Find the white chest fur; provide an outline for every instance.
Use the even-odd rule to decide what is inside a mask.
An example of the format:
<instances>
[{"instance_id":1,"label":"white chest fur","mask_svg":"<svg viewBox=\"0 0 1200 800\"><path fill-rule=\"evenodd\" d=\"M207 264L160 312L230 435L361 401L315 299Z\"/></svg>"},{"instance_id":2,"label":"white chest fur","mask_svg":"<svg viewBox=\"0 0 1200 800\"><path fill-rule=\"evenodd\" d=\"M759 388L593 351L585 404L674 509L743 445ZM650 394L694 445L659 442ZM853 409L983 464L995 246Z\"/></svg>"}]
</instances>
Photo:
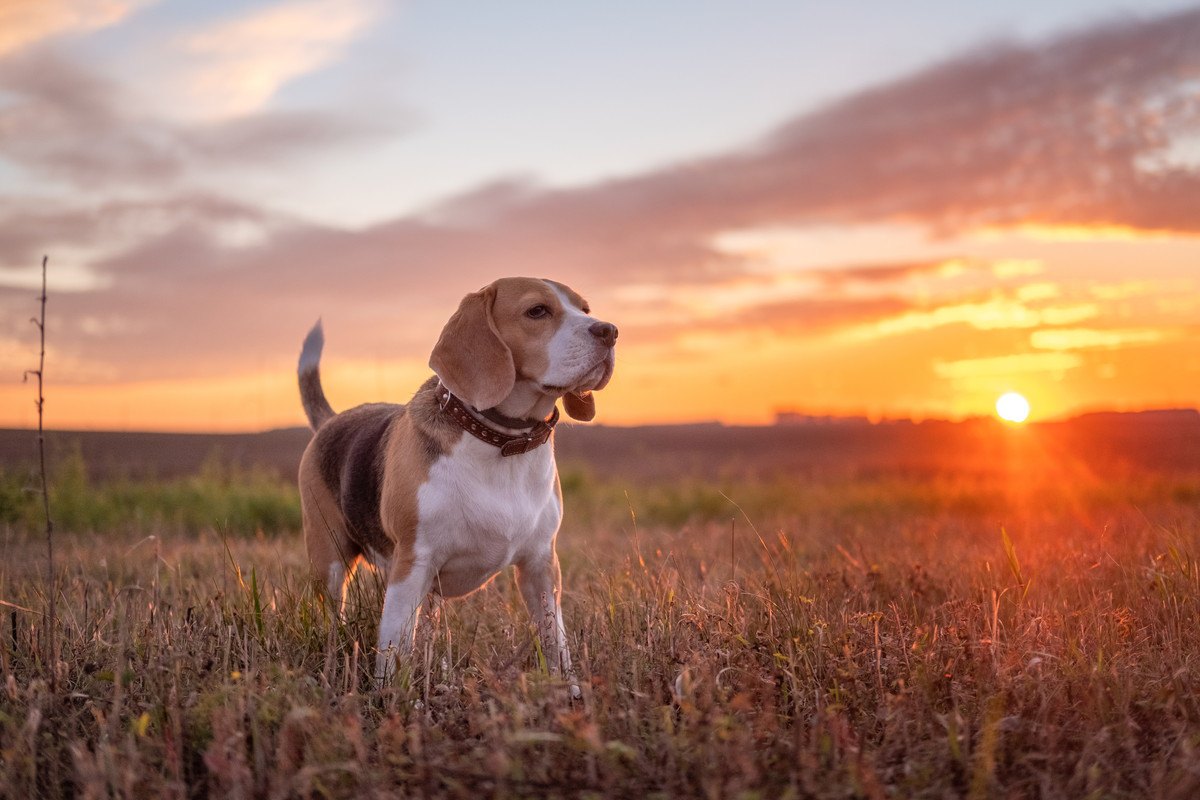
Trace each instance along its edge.
<instances>
[{"instance_id":1,"label":"white chest fur","mask_svg":"<svg viewBox=\"0 0 1200 800\"><path fill-rule=\"evenodd\" d=\"M555 485L555 463L552 444L514 457L501 457L497 448L469 436L463 436L450 453L433 463L427 480L418 491L418 524L414 555L435 577L433 588L444 596L458 596L476 590L505 566L549 553L562 516L562 506Z\"/></svg>"}]
</instances>

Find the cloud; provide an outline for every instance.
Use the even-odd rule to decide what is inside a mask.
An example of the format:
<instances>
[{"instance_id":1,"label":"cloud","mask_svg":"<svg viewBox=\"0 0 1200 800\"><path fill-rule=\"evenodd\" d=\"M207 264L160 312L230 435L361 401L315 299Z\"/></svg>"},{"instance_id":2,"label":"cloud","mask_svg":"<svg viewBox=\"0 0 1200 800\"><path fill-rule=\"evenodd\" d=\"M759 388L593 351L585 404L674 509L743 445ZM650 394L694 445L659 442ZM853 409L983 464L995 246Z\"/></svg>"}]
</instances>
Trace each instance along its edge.
<instances>
[{"instance_id":1,"label":"cloud","mask_svg":"<svg viewBox=\"0 0 1200 800\"><path fill-rule=\"evenodd\" d=\"M1013 355L957 360L948 362L940 361L934 362L934 371L940 377L952 380L967 380L982 377L1015 375L1031 373L1052 372L1064 372L1082 364L1082 359L1077 355L1066 353L1027 353Z\"/></svg>"},{"instance_id":2,"label":"cloud","mask_svg":"<svg viewBox=\"0 0 1200 800\"><path fill-rule=\"evenodd\" d=\"M957 58L799 117L750 148L586 187L538 192L530 188L475 197L468 220L473 233L526 242L534 252L587 268L608 270L616 280L708 280L746 270L746 261L713 245L721 234L750 228L893 222L916 224L938 233L1030 224L1109 225L1200 232L1200 219L1186 210L1200 205L1200 173L1180 166L1151 174L1139 170L1139 161L1200 124L1200 106L1187 101L1191 78L1200 75L1200 9L1146 21L1132 20L1038 44L996 46ZM1006 277L1025 275L1041 266L1034 261L997 266ZM452 210L440 220L454 223Z\"/></svg>"},{"instance_id":3,"label":"cloud","mask_svg":"<svg viewBox=\"0 0 1200 800\"><path fill-rule=\"evenodd\" d=\"M265 238L271 231L292 223L287 218L244 203L209 194L191 193L160 199L114 199L89 203L82 198L73 202L35 197L0 196L0 277L8 269L17 269L38 261L50 242L59 257L66 251L104 253L111 257L145 241L185 226L208 232L215 240L236 244L239 240L236 233L251 229L260 231ZM112 277L92 271L93 276L102 283Z\"/></svg>"},{"instance_id":4,"label":"cloud","mask_svg":"<svg viewBox=\"0 0 1200 800\"><path fill-rule=\"evenodd\" d=\"M801 299L762 304L744 310L727 318L724 322L726 326L736 329L765 329L777 334L813 333L819 331L845 327L894 316L911 308L910 302L894 297L856 299Z\"/></svg>"},{"instance_id":5,"label":"cloud","mask_svg":"<svg viewBox=\"0 0 1200 800\"><path fill-rule=\"evenodd\" d=\"M285 85L296 78L320 69L340 56L348 44L365 30L386 8L381 0L310 0L306 2L285 2L216 23L206 29L180 37L173 47L183 60L182 88L187 98L186 106L193 117L226 117L243 115L259 109Z\"/></svg>"},{"instance_id":6,"label":"cloud","mask_svg":"<svg viewBox=\"0 0 1200 800\"><path fill-rule=\"evenodd\" d=\"M1015 296L1019 301L1027 303L1054 299L1060 296L1061 288L1057 283L1044 281L1022 285L1016 289Z\"/></svg>"},{"instance_id":7,"label":"cloud","mask_svg":"<svg viewBox=\"0 0 1200 800\"><path fill-rule=\"evenodd\" d=\"M58 348L48 344L46 352L47 363L52 365L56 375L69 374L77 381L97 381L110 380L115 376L111 367L88 362ZM28 370L37 368L37 354L31 351L28 342L16 337L0 337L0 375L22 377Z\"/></svg>"},{"instance_id":8,"label":"cloud","mask_svg":"<svg viewBox=\"0 0 1200 800\"><path fill-rule=\"evenodd\" d=\"M104 285L94 290L57 296L53 308L57 338L82 360L119 364L122 379L146 379L226 372L268 360L291 362L300 337L318 315L325 314L331 349L348 343L347 351L395 356L428 352L441 326L461 295L493 278L484 265L473 279L446 281L445 260L455 261L462 245L454 237L410 223L383 226L360 235L299 223L267 219L274 226L267 241L232 246L220 234L224 222L255 218L183 208L162 234L92 266ZM0 311L7 320L24 320L30 295L29 290L0 288ZM100 331L83 323L99 309L107 323ZM422 275L410 275L409 265L429 265Z\"/></svg>"},{"instance_id":9,"label":"cloud","mask_svg":"<svg viewBox=\"0 0 1200 800\"><path fill-rule=\"evenodd\" d=\"M147 4L148 0L6 0L0 7L0 57L51 37L71 33L85 32L109 26L119 22L138 7Z\"/></svg>"},{"instance_id":10,"label":"cloud","mask_svg":"<svg viewBox=\"0 0 1200 800\"><path fill-rule=\"evenodd\" d=\"M945 231L1039 223L1049 225L1121 225L1138 228L1196 231L1200 223L1184 209L1200 195L1200 174L1181 165L1150 173L1139 168L1144 159L1169 147L1171 142L1196 130L1200 109L1190 100L1200 68L1200 9L1151 20L1129 20L1044 43L999 45L939 64L904 80L874 89L792 122L769 139L759 151L719 167L739 179L726 184L741 196L757 195L759 203L788 216L802 209L835 223L880 218L911 221ZM777 195L787 186L794 188L788 203Z\"/></svg>"},{"instance_id":11,"label":"cloud","mask_svg":"<svg viewBox=\"0 0 1200 800\"><path fill-rule=\"evenodd\" d=\"M879 264L853 265L815 270L813 274L821 279L826 285L839 286L849 283L858 283L874 285L889 284L924 277L953 277L973 268L966 258L957 257L940 259Z\"/></svg>"},{"instance_id":12,"label":"cloud","mask_svg":"<svg viewBox=\"0 0 1200 800\"><path fill-rule=\"evenodd\" d=\"M992 272L995 277L1004 280L1041 274L1044 270L1044 265L1039 261L1032 259L1002 259L992 265Z\"/></svg>"},{"instance_id":13,"label":"cloud","mask_svg":"<svg viewBox=\"0 0 1200 800\"><path fill-rule=\"evenodd\" d=\"M1107 300L1121 300L1148 295L1161 291L1165 288L1162 281L1132 280L1113 284L1096 285L1089 287L1089 292L1098 299Z\"/></svg>"},{"instance_id":14,"label":"cloud","mask_svg":"<svg viewBox=\"0 0 1200 800\"><path fill-rule=\"evenodd\" d=\"M952 325L968 325L978 330L1024 329L1050 325L1071 324L1099 316L1102 310L1094 304L1085 303L1039 308L1032 307L1021 300L999 294L985 299L967 301L957 298L939 305L912 309L902 314L878 321L860 332L861 337L874 338L931 330Z\"/></svg>"},{"instance_id":15,"label":"cloud","mask_svg":"<svg viewBox=\"0 0 1200 800\"><path fill-rule=\"evenodd\" d=\"M222 167L278 168L292 158L339 145L378 141L406 128L406 120L358 113L303 111L265 111L216 122L183 124L149 116L137 110L118 84L47 49L36 49L0 61L0 88L12 96L0 109L0 154L7 160L32 172L85 188L112 190L124 187L154 190L158 195L177 187L184 178Z\"/></svg>"},{"instance_id":16,"label":"cloud","mask_svg":"<svg viewBox=\"0 0 1200 800\"><path fill-rule=\"evenodd\" d=\"M1132 345L1157 343L1167 338L1167 333L1157 329L1121 329L1105 330L1069 328L1067 329L1047 329L1035 331L1031 334L1030 343L1035 348L1041 350L1067 351L1085 349L1113 349Z\"/></svg>"}]
</instances>

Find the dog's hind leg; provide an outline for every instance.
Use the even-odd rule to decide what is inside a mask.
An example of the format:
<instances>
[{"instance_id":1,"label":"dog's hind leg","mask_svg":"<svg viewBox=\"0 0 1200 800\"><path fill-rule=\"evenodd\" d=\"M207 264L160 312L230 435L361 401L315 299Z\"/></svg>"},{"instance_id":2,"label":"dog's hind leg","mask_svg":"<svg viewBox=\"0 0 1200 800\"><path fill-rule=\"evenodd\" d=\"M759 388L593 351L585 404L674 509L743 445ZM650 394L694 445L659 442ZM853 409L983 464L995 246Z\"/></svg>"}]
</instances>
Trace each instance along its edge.
<instances>
[{"instance_id":1,"label":"dog's hind leg","mask_svg":"<svg viewBox=\"0 0 1200 800\"><path fill-rule=\"evenodd\" d=\"M344 619L350 583L356 573L361 562L361 557L357 557L348 563L344 558L336 558L329 562L325 586L325 595L339 619Z\"/></svg>"},{"instance_id":2,"label":"dog's hind leg","mask_svg":"<svg viewBox=\"0 0 1200 800\"><path fill-rule=\"evenodd\" d=\"M329 532L319 530L309 534L308 548L314 581L338 618L344 619L348 589L362 559L360 555L347 540L338 538ZM323 538L324 542L323 546L314 546L313 538Z\"/></svg>"},{"instance_id":3,"label":"dog's hind leg","mask_svg":"<svg viewBox=\"0 0 1200 800\"><path fill-rule=\"evenodd\" d=\"M348 536L345 518L328 488L312 468L307 451L301 464L299 485L301 493L302 518L307 550L314 581L340 619L344 612L347 586L362 556L361 550Z\"/></svg>"}]
</instances>

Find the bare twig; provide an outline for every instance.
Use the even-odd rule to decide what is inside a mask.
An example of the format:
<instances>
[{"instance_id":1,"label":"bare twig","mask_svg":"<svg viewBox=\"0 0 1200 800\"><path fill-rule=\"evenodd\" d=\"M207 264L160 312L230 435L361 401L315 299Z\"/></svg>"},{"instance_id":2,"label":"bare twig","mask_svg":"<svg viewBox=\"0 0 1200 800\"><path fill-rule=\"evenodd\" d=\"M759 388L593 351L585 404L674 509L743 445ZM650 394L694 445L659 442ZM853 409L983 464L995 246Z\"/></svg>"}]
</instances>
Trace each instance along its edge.
<instances>
[{"instance_id":1,"label":"bare twig","mask_svg":"<svg viewBox=\"0 0 1200 800\"><path fill-rule=\"evenodd\" d=\"M32 323L38 327L40 336L39 368L26 372L26 379L30 373L37 376L38 394L36 402L38 413L38 444L41 487L46 525L47 563L47 574L49 607L46 625L51 690L56 691L57 656L55 642L56 614L56 579L54 567L53 525L51 516L45 455L44 430L44 401L45 329L47 294L46 278L48 257L44 256L42 262L42 291L40 297L40 317L31 319Z\"/></svg>"}]
</instances>

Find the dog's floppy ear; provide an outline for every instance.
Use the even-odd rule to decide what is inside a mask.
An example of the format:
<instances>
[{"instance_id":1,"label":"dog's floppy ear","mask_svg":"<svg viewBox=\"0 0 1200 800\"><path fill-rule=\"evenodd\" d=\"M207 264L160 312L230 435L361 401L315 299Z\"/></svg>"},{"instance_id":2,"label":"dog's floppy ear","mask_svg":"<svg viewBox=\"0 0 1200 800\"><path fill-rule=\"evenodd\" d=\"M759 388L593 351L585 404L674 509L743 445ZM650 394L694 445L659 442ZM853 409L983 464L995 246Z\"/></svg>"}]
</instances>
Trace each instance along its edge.
<instances>
[{"instance_id":1,"label":"dog's floppy ear","mask_svg":"<svg viewBox=\"0 0 1200 800\"><path fill-rule=\"evenodd\" d=\"M429 364L445 386L455 395L477 409L493 408L510 394L515 384L516 372L511 352L498 333L492 314L496 293L494 286L488 286L478 292L465 296L455 313L446 324L432 352Z\"/></svg>"},{"instance_id":2,"label":"dog's floppy ear","mask_svg":"<svg viewBox=\"0 0 1200 800\"><path fill-rule=\"evenodd\" d=\"M568 415L574 419L582 421L589 421L594 418L596 411L594 393L590 391L586 391L579 393L569 392L563 396L563 405Z\"/></svg>"}]
</instances>

